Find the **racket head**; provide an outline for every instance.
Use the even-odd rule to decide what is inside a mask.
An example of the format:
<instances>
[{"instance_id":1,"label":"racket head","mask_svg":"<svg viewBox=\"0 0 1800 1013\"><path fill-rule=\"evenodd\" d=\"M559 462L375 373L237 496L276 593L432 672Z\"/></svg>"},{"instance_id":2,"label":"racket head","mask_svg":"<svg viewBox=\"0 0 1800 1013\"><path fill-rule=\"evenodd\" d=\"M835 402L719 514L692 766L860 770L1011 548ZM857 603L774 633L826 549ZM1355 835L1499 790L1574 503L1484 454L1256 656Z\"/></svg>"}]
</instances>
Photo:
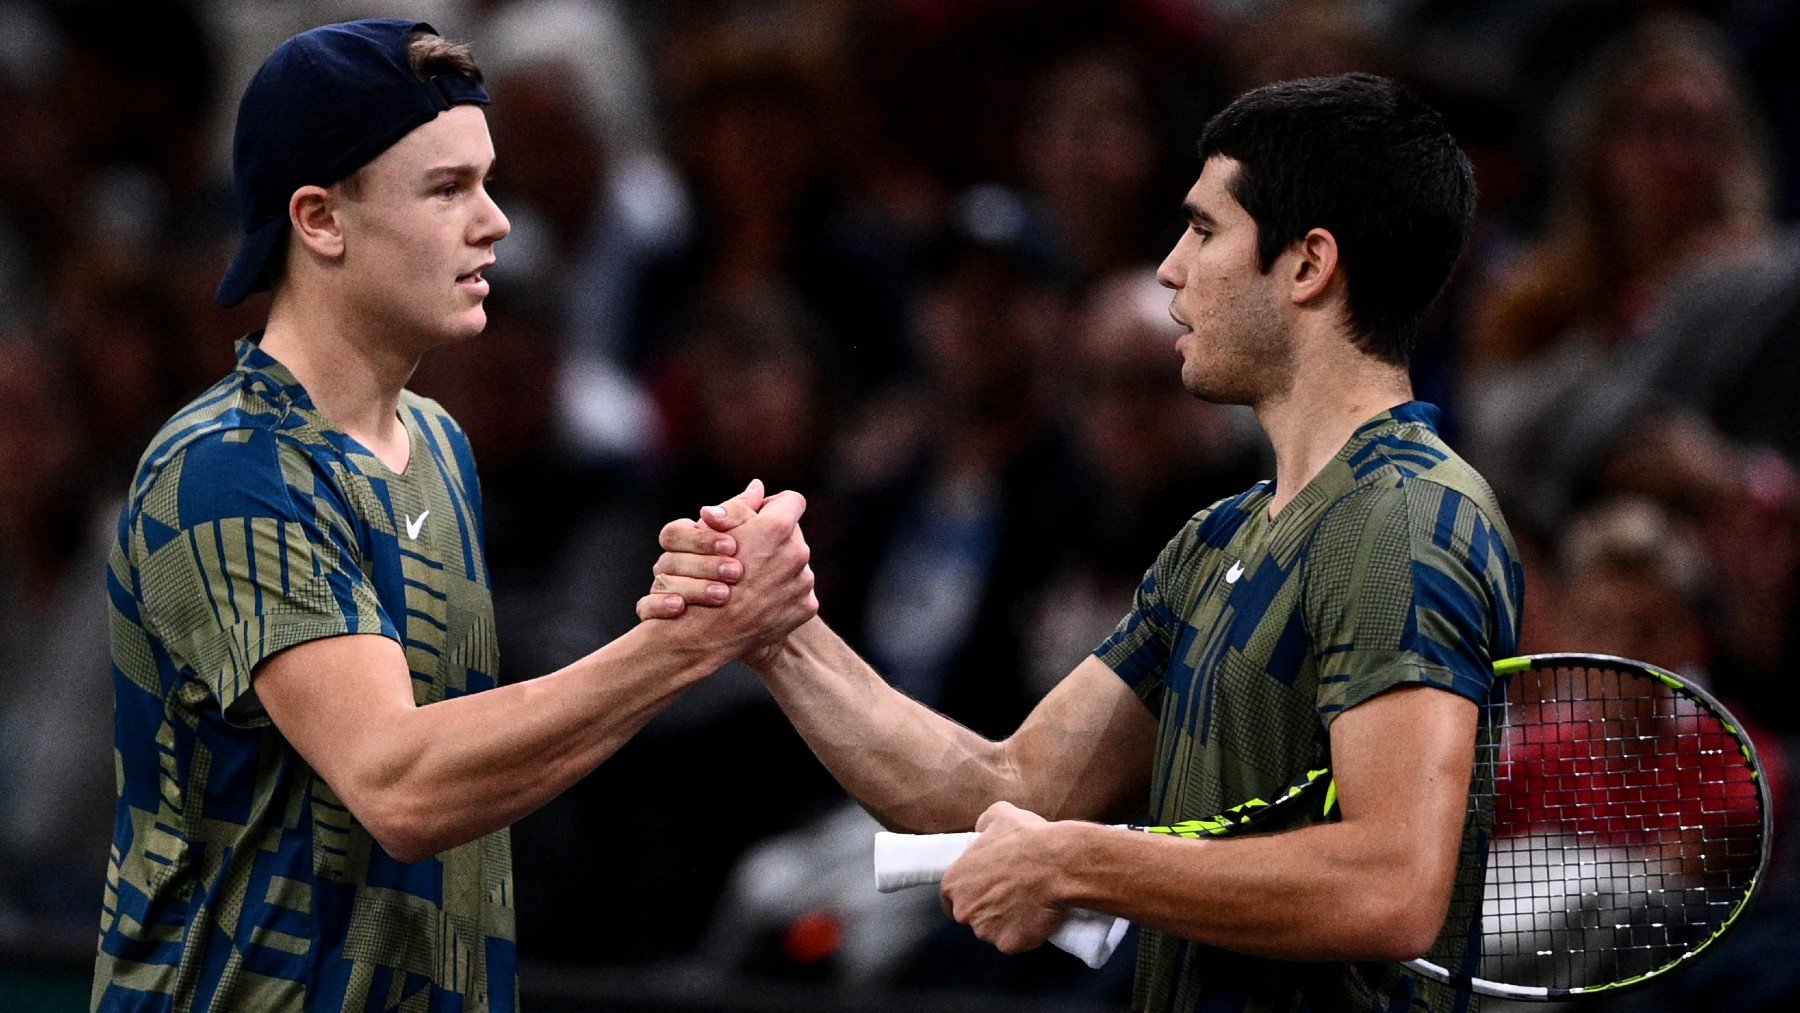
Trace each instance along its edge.
<instances>
[{"instance_id":1,"label":"racket head","mask_svg":"<svg viewBox=\"0 0 1800 1013\"><path fill-rule=\"evenodd\" d=\"M1479 890L1459 886L1448 917L1480 928L1453 966L1421 959L1405 965L1416 973L1479 993L1516 999L1553 1000L1641 986L1698 957L1730 928L1756 893L1772 848L1772 804L1755 746L1723 704L1692 682L1654 666L1614 656L1558 653L1498 661L1495 688L1482 714L1464 849L1476 847L1483 878Z\"/></svg>"}]
</instances>

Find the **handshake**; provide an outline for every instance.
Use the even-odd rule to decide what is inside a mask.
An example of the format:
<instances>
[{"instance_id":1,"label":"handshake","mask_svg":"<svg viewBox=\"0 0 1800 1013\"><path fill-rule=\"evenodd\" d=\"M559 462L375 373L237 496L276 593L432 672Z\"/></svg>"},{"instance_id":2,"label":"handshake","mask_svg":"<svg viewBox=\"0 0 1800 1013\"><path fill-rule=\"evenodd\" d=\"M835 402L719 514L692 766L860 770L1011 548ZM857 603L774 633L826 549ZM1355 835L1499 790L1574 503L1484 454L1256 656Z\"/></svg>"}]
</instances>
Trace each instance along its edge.
<instances>
[{"instance_id":1,"label":"handshake","mask_svg":"<svg viewBox=\"0 0 1800 1013\"><path fill-rule=\"evenodd\" d=\"M675 620L696 625L698 635L754 668L766 668L788 634L818 615L809 548L798 525L807 503L800 493L788 490L766 497L761 480L752 480L743 492L719 505L701 508L700 518L673 521L663 527L658 540L664 552L656 563L650 592L638 600L636 611L641 620Z\"/></svg>"}]
</instances>

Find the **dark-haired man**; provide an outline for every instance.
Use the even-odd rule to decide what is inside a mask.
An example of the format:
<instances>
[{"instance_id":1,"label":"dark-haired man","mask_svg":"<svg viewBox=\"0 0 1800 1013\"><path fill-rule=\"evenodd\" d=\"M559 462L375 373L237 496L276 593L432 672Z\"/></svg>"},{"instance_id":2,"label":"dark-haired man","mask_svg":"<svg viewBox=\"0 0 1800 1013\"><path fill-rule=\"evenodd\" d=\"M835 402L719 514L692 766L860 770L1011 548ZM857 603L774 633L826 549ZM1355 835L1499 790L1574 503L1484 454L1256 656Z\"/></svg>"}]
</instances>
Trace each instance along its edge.
<instances>
[{"instance_id":1,"label":"dark-haired man","mask_svg":"<svg viewBox=\"0 0 1800 1013\"><path fill-rule=\"evenodd\" d=\"M1435 434L1436 408L1412 400L1406 365L1412 330L1459 257L1475 207L1471 168L1435 113L1399 85L1370 75L1274 84L1241 97L1210 122L1200 143L1204 166L1184 205L1187 227L1157 274L1173 295L1183 385L1198 398L1252 406L1275 448L1276 478L1198 512L1151 566L1118 630L1047 696L1010 739L991 743L894 692L819 620L748 659L833 774L887 825L914 831L982 830L942 883L955 917L1008 953L1039 945L1070 906L1123 915L1143 927L1135 1003L1150 1010L1459 1009L1469 997L1407 976L1388 961L1429 953L1454 968L1468 924L1445 924L1453 889L1468 887L1477 857L1460 848L1478 708L1491 686L1491 660L1515 651L1523 579L1489 487ZM1250 798L1269 798L1303 771L1326 764L1336 774L1338 821L1315 812L1282 833L1198 842L1098 826L1144 808L1155 824L1209 816ZM640 615L688 618L719 558L689 522L664 529L665 559ZM713 529L753 516L754 497L739 497Z\"/></svg>"},{"instance_id":2,"label":"dark-haired man","mask_svg":"<svg viewBox=\"0 0 1800 1013\"><path fill-rule=\"evenodd\" d=\"M675 695L757 641L782 635L815 613L797 495L784 494L727 540L752 570L738 603L705 616L712 628L647 623L555 674L499 689L479 487L465 435L437 404L403 389L424 352L482 331L488 268L509 224L485 188L494 157L481 106L489 100L469 53L415 22L374 20L315 28L283 43L256 74L239 107L234 169L246 235L217 295L225 306L272 287L267 327L239 343L237 369L173 418L151 443L133 483L110 568L119 796L92 1001L101 1010L515 1009L514 893L506 827L588 773Z\"/></svg>"}]
</instances>

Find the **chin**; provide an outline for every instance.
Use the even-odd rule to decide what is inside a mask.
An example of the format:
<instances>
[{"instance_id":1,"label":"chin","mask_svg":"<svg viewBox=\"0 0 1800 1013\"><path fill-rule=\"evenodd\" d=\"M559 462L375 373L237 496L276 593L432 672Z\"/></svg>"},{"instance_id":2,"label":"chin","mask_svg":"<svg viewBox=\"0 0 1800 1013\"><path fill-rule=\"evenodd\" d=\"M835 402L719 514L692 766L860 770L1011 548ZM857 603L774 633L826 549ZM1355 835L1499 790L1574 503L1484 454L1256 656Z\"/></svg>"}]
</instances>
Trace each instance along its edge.
<instances>
[{"instance_id":1,"label":"chin","mask_svg":"<svg viewBox=\"0 0 1800 1013\"><path fill-rule=\"evenodd\" d=\"M1255 403L1253 396L1240 385L1229 384L1219 377L1207 375L1197 365L1190 363L1182 369L1181 382L1185 390L1199 400L1212 404L1227 405L1247 405Z\"/></svg>"},{"instance_id":2,"label":"chin","mask_svg":"<svg viewBox=\"0 0 1800 1013\"><path fill-rule=\"evenodd\" d=\"M484 307L478 304L469 310L454 317L442 328L442 343L458 343L472 339L480 335L487 325L487 317Z\"/></svg>"}]
</instances>

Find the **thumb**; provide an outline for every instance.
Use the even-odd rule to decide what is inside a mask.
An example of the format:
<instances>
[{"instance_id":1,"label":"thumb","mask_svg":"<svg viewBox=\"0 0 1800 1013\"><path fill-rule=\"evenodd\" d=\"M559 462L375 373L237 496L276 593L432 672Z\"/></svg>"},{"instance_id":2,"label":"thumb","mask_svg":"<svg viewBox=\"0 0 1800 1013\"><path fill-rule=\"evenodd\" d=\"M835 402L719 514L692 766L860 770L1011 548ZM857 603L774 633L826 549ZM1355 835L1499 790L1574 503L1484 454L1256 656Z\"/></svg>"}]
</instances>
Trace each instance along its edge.
<instances>
[{"instance_id":1,"label":"thumb","mask_svg":"<svg viewBox=\"0 0 1800 1013\"><path fill-rule=\"evenodd\" d=\"M804 513L807 504L804 496L794 490L784 490L764 501L761 511L762 516L791 523L797 523Z\"/></svg>"},{"instance_id":2,"label":"thumb","mask_svg":"<svg viewBox=\"0 0 1800 1013\"><path fill-rule=\"evenodd\" d=\"M997 801L988 807L978 819L975 826L976 832L983 832L996 820L1016 809L1012 804L1005 801Z\"/></svg>"},{"instance_id":3,"label":"thumb","mask_svg":"<svg viewBox=\"0 0 1800 1013\"><path fill-rule=\"evenodd\" d=\"M759 479L753 479L746 487L744 491L719 505L702 507L700 513L702 518L709 527L720 532L729 531L755 515L765 502L762 483Z\"/></svg>"},{"instance_id":4,"label":"thumb","mask_svg":"<svg viewBox=\"0 0 1800 1013\"><path fill-rule=\"evenodd\" d=\"M766 498L764 485L761 479L752 479L747 485L744 491L734 498L744 501L753 510L760 510Z\"/></svg>"}]
</instances>

